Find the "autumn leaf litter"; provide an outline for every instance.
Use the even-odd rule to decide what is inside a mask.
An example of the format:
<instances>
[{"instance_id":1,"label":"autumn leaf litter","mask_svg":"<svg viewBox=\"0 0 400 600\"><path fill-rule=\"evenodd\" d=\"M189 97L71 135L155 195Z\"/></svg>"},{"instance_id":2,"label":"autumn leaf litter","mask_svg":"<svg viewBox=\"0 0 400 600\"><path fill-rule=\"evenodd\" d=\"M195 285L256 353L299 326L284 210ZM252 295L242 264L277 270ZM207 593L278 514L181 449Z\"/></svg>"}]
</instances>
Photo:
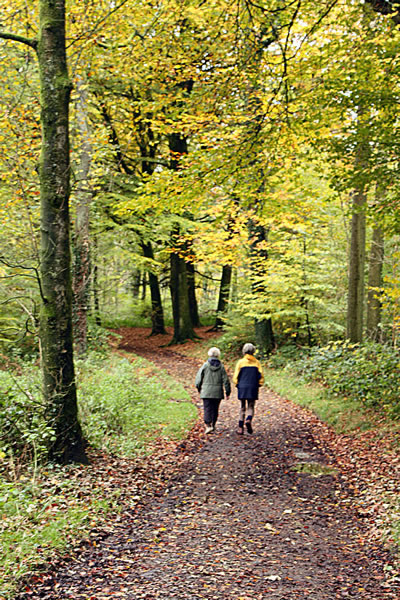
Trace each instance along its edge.
<instances>
[{"instance_id":1,"label":"autumn leaf litter","mask_svg":"<svg viewBox=\"0 0 400 600\"><path fill-rule=\"evenodd\" d=\"M205 437L200 419L184 442L156 439L150 456L129 460L99 454L93 457L90 477L94 486L104 485L105 494L115 494L117 511L105 522L96 523L86 541L74 544L67 555L56 557L43 571L26 582L17 599L102 599L115 598L139 599L176 598L182 599L289 600L305 599L326 600L353 598L364 600L387 600L400 598L400 585L389 550L383 547L375 530L385 511L382 501L382 486L392 489L398 473L399 461L391 446L371 439L338 436L308 411L296 406L265 388L256 406L255 431L253 435L236 436L235 429L238 408L236 398L223 402L216 434ZM188 346L167 348L168 336L147 337L148 331L120 329L119 350L143 355L183 384L198 404L192 381L201 361L186 354ZM308 472L298 464L322 466ZM87 481L87 469L82 468L82 479Z\"/></svg>"}]
</instances>

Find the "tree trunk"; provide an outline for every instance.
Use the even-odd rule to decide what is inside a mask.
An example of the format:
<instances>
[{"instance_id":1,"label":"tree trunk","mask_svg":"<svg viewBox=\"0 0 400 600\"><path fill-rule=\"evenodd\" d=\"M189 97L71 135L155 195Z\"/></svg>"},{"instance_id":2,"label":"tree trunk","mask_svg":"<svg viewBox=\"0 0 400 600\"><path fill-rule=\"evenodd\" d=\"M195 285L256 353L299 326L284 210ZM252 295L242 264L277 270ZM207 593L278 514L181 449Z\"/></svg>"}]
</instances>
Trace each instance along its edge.
<instances>
[{"instance_id":1,"label":"tree trunk","mask_svg":"<svg viewBox=\"0 0 400 600\"><path fill-rule=\"evenodd\" d=\"M370 339L378 341L380 335L381 309L380 292L382 285L382 271L384 255L384 234L381 227L375 226L373 230L370 253L369 264L368 285L367 308L367 334Z\"/></svg>"},{"instance_id":2,"label":"tree trunk","mask_svg":"<svg viewBox=\"0 0 400 600\"><path fill-rule=\"evenodd\" d=\"M93 300L95 323L99 326L101 326L100 308L99 289L98 267L97 263L98 255L97 239L95 235L93 238L94 260L92 261L93 267Z\"/></svg>"},{"instance_id":3,"label":"tree trunk","mask_svg":"<svg viewBox=\"0 0 400 600\"><path fill-rule=\"evenodd\" d=\"M173 338L170 343L173 344L182 343L189 339L193 339L196 337L192 324L189 303L186 264L185 260L176 252L171 252L170 259L170 287L174 327L174 333ZM174 237L177 237L179 230L175 228Z\"/></svg>"},{"instance_id":4,"label":"tree trunk","mask_svg":"<svg viewBox=\"0 0 400 600\"><path fill-rule=\"evenodd\" d=\"M40 165L41 205L41 276L43 300L40 321L40 333L42 349L42 364L44 383L44 395L55 430L55 440L50 450L50 457L63 463L74 461L87 462L78 415L73 356L72 313L72 295L70 259L69 222L70 165L69 160L69 132L68 127L71 84L68 76L65 47L65 0L40 0L40 28L38 46L41 92L41 108L42 142Z\"/></svg>"},{"instance_id":5,"label":"tree trunk","mask_svg":"<svg viewBox=\"0 0 400 600\"><path fill-rule=\"evenodd\" d=\"M347 309L347 338L354 343L362 342L363 330L364 300L365 284L365 265L366 213L367 199L365 176L367 172L369 152L366 110L361 106L358 111L357 127L359 140L357 144L354 169L357 180L356 186L353 194L349 262L348 300Z\"/></svg>"},{"instance_id":6,"label":"tree trunk","mask_svg":"<svg viewBox=\"0 0 400 600\"><path fill-rule=\"evenodd\" d=\"M90 294L91 271L89 229L89 211L91 200L91 193L89 187L89 175L92 150L89 138L89 126L87 116L87 94L82 85L78 83L77 126L80 137L80 155L79 166L77 170L77 195L76 218L74 238L74 258L73 281L74 303L74 338L77 351L80 356L87 352L87 318Z\"/></svg>"},{"instance_id":7,"label":"tree trunk","mask_svg":"<svg viewBox=\"0 0 400 600\"><path fill-rule=\"evenodd\" d=\"M226 311L229 303L229 299L232 276L233 271L232 266L228 265L224 265L222 271L219 293L216 320L214 325L213 330L220 330L224 324L223 315Z\"/></svg>"},{"instance_id":8,"label":"tree trunk","mask_svg":"<svg viewBox=\"0 0 400 600\"><path fill-rule=\"evenodd\" d=\"M365 217L366 195L363 190L359 190L354 194L353 201L353 211L351 223L351 237L350 242L349 265L348 299L347 314L347 338L354 343L362 342L363 326L364 298L364 280L365 258L365 232L366 230Z\"/></svg>"},{"instance_id":9,"label":"tree trunk","mask_svg":"<svg viewBox=\"0 0 400 600\"><path fill-rule=\"evenodd\" d=\"M193 327L200 327L201 325L199 314L196 294L195 279L195 271L193 262L187 261L186 264L186 268L188 288L188 294L190 314Z\"/></svg>"},{"instance_id":10,"label":"tree trunk","mask_svg":"<svg viewBox=\"0 0 400 600\"><path fill-rule=\"evenodd\" d=\"M261 275L262 263L268 259L268 253L263 244L267 239L267 234L265 227L251 219L248 224L249 235L250 253L252 257L251 269L256 279ZM275 346L275 341L273 332L272 321L270 317L260 318L255 319L255 337L259 352L261 356L267 355L272 351ZM253 285L253 291L257 294L264 294L268 291L258 283ZM262 244L261 248L258 246Z\"/></svg>"},{"instance_id":11,"label":"tree trunk","mask_svg":"<svg viewBox=\"0 0 400 600\"><path fill-rule=\"evenodd\" d=\"M151 335L164 334L166 333L164 321L163 309L162 305L161 296L158 278L153 272L149 272L149 282L150 290L152 311L151 309L152 330ZM149 259L154 260L153 248L150 242L141 242L141 246L144 256Z\"/></svg>"},{"instance_id":12,"label":"tree trunk","mask_svg":"<svg viewBox=\"0 0 400 600\"><path fill-rule=\"evenodd\" d=\"M143 303L146 299L147 287L147 276L146 271L144 271L142 277L142 288L141 299Z\"/></svg>"},{"instance_id":13,"label":"tree trunk","mask_svg":"<svg viewBox=\"0 0 400 600\"><path fill-rule=\"evenodd\" d=\"M135 270L132 274L132 296L134 300L138 299L139 295L140 287L141 275L140 271Z\"/></svg>"},{"instance_id":14,"label":"tree trunk","mask_svg":"<svg viewBox=\"0 0 400 600\"><path fill-rule=\"evenodd\" d=\"M193 339L196 337L193 327L189 298L187 272L187 264L184 258L180 255L179 250L181 243L179 239L179 227L177 226L172 233L172 246L177 249L177 252L171 252L170 261L170 286L174 327L174 335L171 344L177 343L181 343L188 339ZM186 137L178 133L173 133L168 136L168 140L170 153L170 170L179 171L179 159L188 152L187 142Z\"/></svg>"}]
</instances>

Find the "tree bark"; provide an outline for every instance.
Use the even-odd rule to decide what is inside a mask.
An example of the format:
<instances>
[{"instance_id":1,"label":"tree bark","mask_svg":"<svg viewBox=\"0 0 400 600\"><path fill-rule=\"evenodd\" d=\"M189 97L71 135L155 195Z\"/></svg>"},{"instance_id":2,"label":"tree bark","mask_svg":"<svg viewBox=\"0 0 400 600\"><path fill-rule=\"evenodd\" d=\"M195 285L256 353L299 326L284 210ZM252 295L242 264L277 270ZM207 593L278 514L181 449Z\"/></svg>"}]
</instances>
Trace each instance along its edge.
<instances>
[{"instance_id":1,"label":"tree bark","mask_svg":"<svg viewBox=\"0 0 400 600\"><path fill-rule=\"evenodd\" d=\"M41 275L43 295L40 323L40 333L42 349L42 363L45 398L55 431L55 440L50 450L51 458L63 463L74 461L87 462L78 414L73 357L71 263L69 235L70 231L69 208L70 179L69 144L69 107L71 84L68 74L65 47L65 0L40 0L40 26L38 48L41 94L42 147L40 165L41 229Z\"/></svg>"},{"instance_id":2,"label":"tree bark","mask_svg":"<svg viewBox=\"0 0 400 600\"><path fill-rule=\"evenodd\" d=\"M260 224L255 222L251 219L248 224L249 233L250 253L252 257L251 267L253 274L256 278L260 275L260 264L268 259L268 253L265 247L259 247L259 245L266 241L268 236L265 227ZM260 355L263 356L269 354L275 346L275 341L273 332L272 321L270 317L258 318L255 321L255 339ZM254 293L267 293L263 286L254 283L253 287Z\"/></svg>"},{"instance_id":3,"label":"tree bark","mask_svg":"<svg viewBox=\"0 0 400 600\"><path fill-rule=\"evenodd\" d=\"M91 194L89 187L89 178L92 150L89 137L89 126L87 116L87 94L81 83L78 84L77 125L81 140L79 165L77 171L77 196L76 217L74 237L74 259L73 280L74 302L74 336L76 349L79 355L85 354L87 350L87 318L90 294L91 269L90 252L89 221Z\"/></svg>"},{"instance_id":4,"label":"tree bark","mask_svg":"<svg viewBox=\"0 0 400 600\"><path fill-rule=\"evenodd\" d=\"M224 265L222 269L221 281L220 284L218 301L216 319L214 326L211 330L221 330L224 324L223 315L226 311L229 304L230 289L231 285L232 275L233 270L231 265Z\"/></svg>"},{"instance_id":5,"label":"tree bark","mask_svg":"<svg viewBox=\"0 0 400 600\"><path fill-rule=\"evenodd\" d=\"M93 286L92 284L93 292L93 310L95 319L95 323L99 326L101 326L100 306L99 289L98 264L97 265L98 256L98 252L97 239L95 235L93 238L93 244L94 256L92 261L93 269Z\"/></svg>"},{"instance_id":6,"label":"tree bark","mask_svg":"<svg viewBox=\"0 0 400 600\"><path fill-rule=\"evenodd\" d=\"M192 324L189 303L186 262L177 252L171 252L170 259L170 287L174 327L174 334L170 344L175 344L182 343L189 339L193 339L196 337ZM173 233L175 238L179 231L177 228Z\"/></svg>"},{"instance_id":7,"label":"tree bark","mask_svg":"<svg viewBox=\"0 0 400 600\"><path fill-rule=\"evenodd\" d=\"M149 271L149 282L151 298L151 303L152 311L151 309L152 330L151 335L165 334L166 332L165 328L163 310L160 290L158 278L155 274ZM150 242L142 242L140 244L145 257L154 261L154 255L152 246Z\"/></svg>"},{"instance_id":8,"label":"tree bark","mask_svg":"<svg viewBox=\"0 0 400 600\"><path fill-rule=\"evenodd\" d=\"M193 339L196 337L193 326L188 289L187 264L179 251L181 244L179 237L179 228L177 225L171 235L173 248L177 249L171 252L170 261L170 286L174 327L174 335L171 344L177 343L181 343L188 339ZM188 152L187 142L186 137L178 133L173 133L168 136L168 140L170 153L170 170L179 171L179 159Z\"/></svg>"},{"instance_id":9,"label":"tree bark","mask_svg":"<svg viewBox=\"0 0 400 600\"><path fill-rule=\"evenodd\" d=\"M381 311L380 290L382 286L382 273L384 254L384 234L381 227L375 226L373 230L370 253L369 263L368 284L367 307L367 334L370 339L378 341L381 331L380 327L381 317Z\"/></svg>"},{"instance_id":10,"label":"tree bark","mask_svg":"<svg viewBox=\"0 0 400 600\"><path fill-rule=\"evenodd\" d=\"M195 270L193 262L187 260L186 266L188 289L188 294L190 314L193 327L200 327L201 325L196 294Z\"/></svg>"},{"instance_id":11,"label":"tree bark","mask_svg":"<svg viewBox=\"0 0 400 600\"><path fill-rule=\"evenodd\" d=\"M365 236L366 230L365 217L366 195L363 190L357 190L353 196L353 212L351 222L351 237L350 242L349 265L348 299L347 310L347 338L354 343L362 342L363 328L364 297L365 244Z\"/></svg>"},{"instance_id":12,"label":"tree bark","mask_svg":"<svg viewBox=\"0 0 400 600\"><path fill-rule=\"evenodd\" d=\"M356 186L353 193L349 261L349 270L347 316L347 339L354 343L361 343L363 335L364 302L365 286L365 251L366 229L366 215L367 197L365 179L365 173L367 172L369 152L368 139L368 132L366 126L366 112L363 107L359 107L357 124L359 140L357 144L354 168L357 179Z\"/></svg>"}]
</instances>

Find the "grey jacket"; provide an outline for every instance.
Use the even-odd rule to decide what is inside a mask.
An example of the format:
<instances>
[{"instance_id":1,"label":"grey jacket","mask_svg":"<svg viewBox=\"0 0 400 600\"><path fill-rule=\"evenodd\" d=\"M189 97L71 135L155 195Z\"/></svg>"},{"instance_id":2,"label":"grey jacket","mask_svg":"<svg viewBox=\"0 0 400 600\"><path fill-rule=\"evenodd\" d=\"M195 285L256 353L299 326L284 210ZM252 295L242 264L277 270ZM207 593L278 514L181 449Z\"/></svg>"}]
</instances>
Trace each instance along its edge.
<instances>
[{"instance_id":1,"label":"grey jacket","mask_svg":"<svg viewBox=\"0 0 400 600\"><path fill-rule=\"evenodd\" d=\"M214 358L210 358L206 363L204 363L197 373L195 381L195 385L200 394L200 398L205 398L222 399L224 396L223 388L225 388L226 395L229 396L231 392L231 387L230 382L224 367L218 359Z\"/></svg>"}]
</instances>

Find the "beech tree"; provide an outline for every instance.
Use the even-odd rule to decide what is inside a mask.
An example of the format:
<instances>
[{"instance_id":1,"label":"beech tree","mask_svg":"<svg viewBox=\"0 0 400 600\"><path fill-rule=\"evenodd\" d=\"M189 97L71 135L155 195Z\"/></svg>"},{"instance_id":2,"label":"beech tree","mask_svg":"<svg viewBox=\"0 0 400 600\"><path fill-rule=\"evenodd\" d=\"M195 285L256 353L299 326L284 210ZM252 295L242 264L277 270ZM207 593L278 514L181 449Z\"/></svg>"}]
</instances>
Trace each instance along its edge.
<instances>
[{"instance_id":1,"label":"beech tree","mask_svg":"<svg viewBox=\"0 0 400 600\"><path fill-rule=\"evenodd\" d=\"M42 303L40 317L41 358L43 379L43 392L55 433L55 438L50 449L50 457L64 463L72 461L87 462L81 428L79 423L73 358L72 305L69 205L70 183L69 130L69 107L71 84L68 74L65 45L65 0L39 0L39 34L36 40L1 30L0 37L23 43L36 51L39 63L42 142L40 163L41 237L40 282Z\"/></svg>"}]
</instances>

